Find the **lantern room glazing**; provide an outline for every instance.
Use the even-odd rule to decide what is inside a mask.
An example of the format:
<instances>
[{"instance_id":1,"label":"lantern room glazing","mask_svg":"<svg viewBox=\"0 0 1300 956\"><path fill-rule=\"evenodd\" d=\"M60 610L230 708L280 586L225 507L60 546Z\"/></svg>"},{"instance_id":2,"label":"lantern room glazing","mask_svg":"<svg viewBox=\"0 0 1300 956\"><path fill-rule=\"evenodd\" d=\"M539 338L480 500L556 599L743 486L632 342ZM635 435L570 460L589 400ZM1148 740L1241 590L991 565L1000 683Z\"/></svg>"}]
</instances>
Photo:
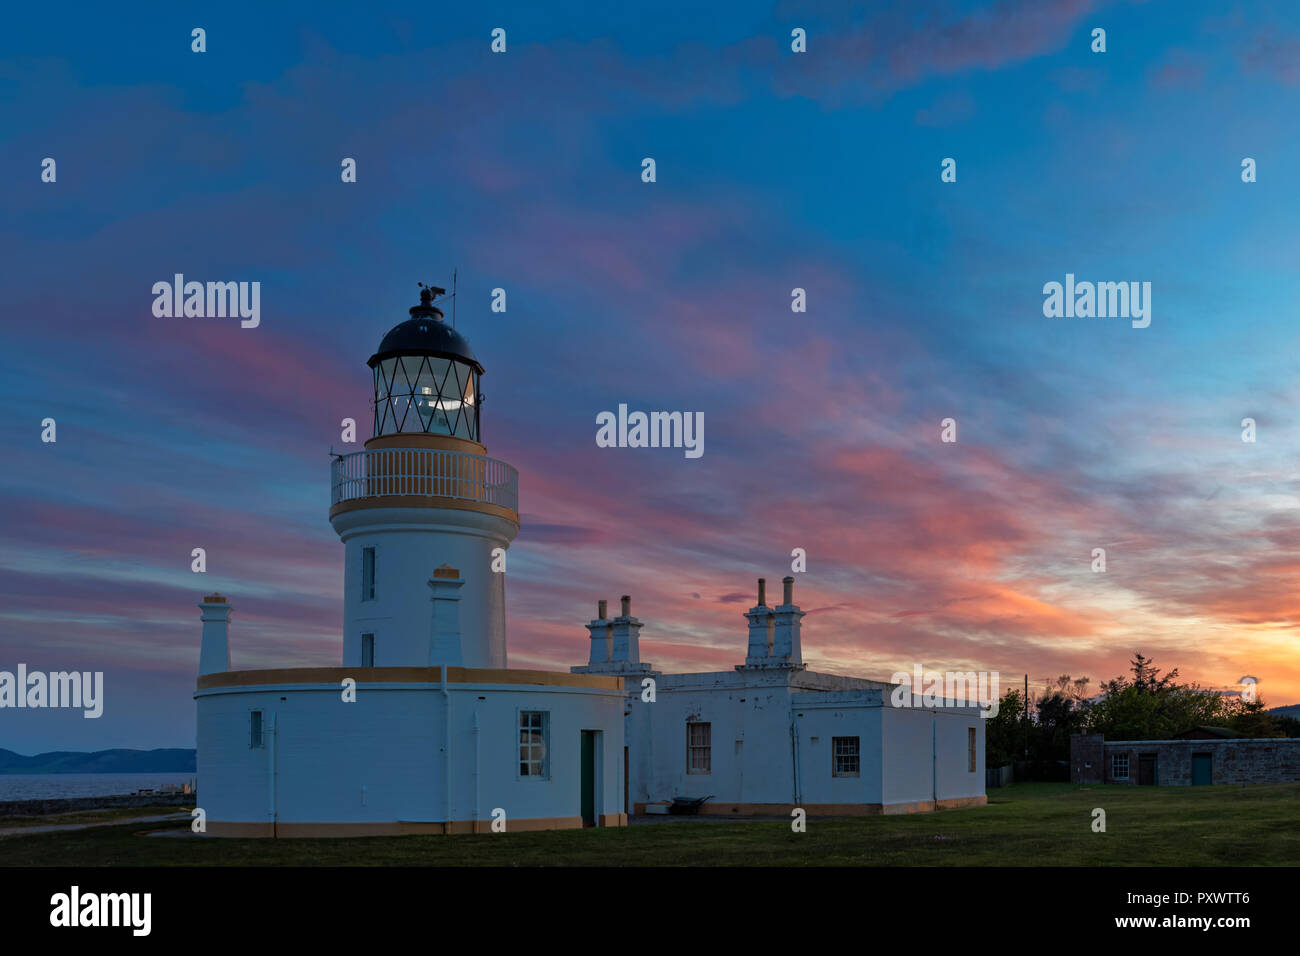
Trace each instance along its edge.
<instances>
[{"instance_id":1,"label":"lantern room glazing","mask_svg":"<svg viewBox=\"0 0 1300 956\"><path fill-rule=\"evenodd\" d=\"M374 436L417 433L450 436L480 441L480 380L483 370L465 339L443 321L443 312L432 304L433 295L445 291L434 287L421 290L421 305L410 309L411 318L390 330L368 362L374 373Z\"/></svg>"}]
</instances>

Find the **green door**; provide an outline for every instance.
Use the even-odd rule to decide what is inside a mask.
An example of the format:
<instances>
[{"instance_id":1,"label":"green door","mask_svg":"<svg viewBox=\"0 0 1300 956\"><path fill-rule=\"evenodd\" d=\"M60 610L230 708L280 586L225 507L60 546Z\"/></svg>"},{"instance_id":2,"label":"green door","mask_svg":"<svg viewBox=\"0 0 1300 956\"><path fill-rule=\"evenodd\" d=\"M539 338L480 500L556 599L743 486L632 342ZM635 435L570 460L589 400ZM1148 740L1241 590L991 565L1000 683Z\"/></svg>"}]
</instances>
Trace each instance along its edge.
<instances>
[{"instance_id":1,"label":"green door","mask_svg":"<svg viewBox=\"0 0 1300 956\"><path fill-rule=\"evenodd\" d=\"M581 731L581 814L584 827L595 826L595 731Z\"/></svg>"},{"instance_id":2,"label":"green door","mask_svg":"<svg viewBox=\"0 0 1300 956\"><path fill-rule=\"evenodd\" d=\"M1210 785L1212 781L1212 753L1194 753L1192 757L1192 785Z\"/></svg>"}]
</instances>

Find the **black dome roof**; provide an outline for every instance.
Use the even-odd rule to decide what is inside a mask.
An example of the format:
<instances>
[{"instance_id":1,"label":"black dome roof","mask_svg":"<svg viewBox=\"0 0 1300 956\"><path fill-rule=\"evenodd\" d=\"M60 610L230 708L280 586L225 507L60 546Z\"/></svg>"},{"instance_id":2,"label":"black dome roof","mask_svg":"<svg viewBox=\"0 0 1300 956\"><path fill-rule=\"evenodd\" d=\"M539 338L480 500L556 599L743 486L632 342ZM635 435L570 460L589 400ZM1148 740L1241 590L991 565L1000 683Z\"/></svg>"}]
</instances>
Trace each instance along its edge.
<instances>
[{"instance_id":1,"label":"black dome roof","mask_svg":"<svg viewBox=\"0 0 1300 956\"><path fill-rule=\"evenodd\" d=\"M443 322L441 310L431 306L417 306L410 310L412 317L392 328L383 338L376 353L366 362L371 369L382 360L393 357L411 355L429 355L457 360L470 365L481 375L484 371L465 338Z\"/></svg>"}]
</instances>

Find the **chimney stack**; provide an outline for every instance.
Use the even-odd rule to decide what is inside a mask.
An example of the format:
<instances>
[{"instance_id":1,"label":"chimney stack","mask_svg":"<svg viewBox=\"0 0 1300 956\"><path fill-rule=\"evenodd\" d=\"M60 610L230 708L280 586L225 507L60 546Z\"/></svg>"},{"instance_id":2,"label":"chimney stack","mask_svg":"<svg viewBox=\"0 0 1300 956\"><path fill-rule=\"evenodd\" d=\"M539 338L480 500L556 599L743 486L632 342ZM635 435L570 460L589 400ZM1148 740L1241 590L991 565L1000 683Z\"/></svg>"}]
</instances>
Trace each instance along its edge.
<instances>
[{"instance_id":1,"label":"chimney stack","mask_svg":"<svg viewBox=\"0 0 1300 956\"><path fill-rule=\"evenodd\" d=\"M772 650L773 663L802 666L800 622L805 613L793 603L793 592L794 578L787 575L783 580L784 590L784 602L774 611L775 632Z\"/></svg>"},{"instance_id":2,"label":"chimney stack","mask_svg":"<svg viewBox=\"0 0 1300 956\"><path fill-rule=\"evenodd\" d=\"M463 662L462 644L460 626L459 603L461 599L460 591L464 583L460 578L458 569L445 564L434 570L432 579L427 582L431 592L432 610L429 643L428 664L432 666L460 666Z\"/></svg>"},{"instance_id":3,"label":"chimney stack","mask_svg":"<svg viewBox=\"0 0 1300 956\"><path fill-rule=\"evenodd\" d=\"M590 622L587 626L590 634L590 642L589 666L603 664L611 659L613 650L613 639L612 628L607 617L607 600L598 600L598 617Z\"/></svg>"},{"instance_id":4,"label":"chimney stack","mask_svg":"<svg viewBox=\"0 0 1300 956\"><path fill-rule=\"evenodd\" d=\"M631 614L630 604L631 600L630 595L623 595L621 599L622 614L614 620L612 630L613 644L611 661L618 663L639 664L639 632L643 624Z\"/></svg>"},{"instance_id":5,"label":"chimney stack","mask_svg":"<svg viewBox=\"0 0 1300 956\"><path fill-rule=\"evenodd\" d=\"M218 593L214 593L205 597L198 606L201 611L202 632L199 671L201 675L231 671L228 635L228 626L232 609L227 599Z\"/></svg>"},{"instance_id":6,"label":"chimney stack","mask_svg":"<svg viewBox=\"0 0 1300 956\"><path fill-rule=\"evenodd\" d=\"M758 604L744 614L749 623L749 634L746 666L763 666L769 664L773 646L773 611L766 606L766 579L758 578Z\"/></svg>"}]
</instances>

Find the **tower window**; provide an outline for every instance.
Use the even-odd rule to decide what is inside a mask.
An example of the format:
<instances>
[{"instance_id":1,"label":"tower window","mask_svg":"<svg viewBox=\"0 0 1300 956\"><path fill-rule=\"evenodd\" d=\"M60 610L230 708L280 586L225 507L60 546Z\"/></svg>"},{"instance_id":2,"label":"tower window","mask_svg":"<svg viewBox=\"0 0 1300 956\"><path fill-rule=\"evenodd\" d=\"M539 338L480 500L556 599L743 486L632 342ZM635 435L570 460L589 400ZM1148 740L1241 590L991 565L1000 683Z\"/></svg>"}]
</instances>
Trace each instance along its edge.
<instances>
[{"instance_id":1,"label":"tower window","mask_svg":"<svg viewBox=\"0 0 1300 956\"><path fill-rule=\"evenodd\" d=\"M687 773L707 774L711 772L711 723L705 722L688 722L687 726L688 748Z\"/></svg>"},{"instance_id":2,"label":"tower window","mask_svg":"<svg viewBox=\"0 0 1300 956\"><path fill-rule=\"evenodd\" d=\"M832 737L833 767L833 777L860 777L860 737Z\"/></svg>"},{"instance_id":3,"label":"tower window","mask_svg":"<svg viewBox=\"0 0 1300 956\"><path fill-rule=\"evenodd\" d=\"M370 601L375 599L375 547L367 547L362 549L362 568L361 601Z\"/></svg>"},{"instance_id":4,"label":"tower window","mask_svg":"<svg viewBox=\"0 0 1300 956\"><path fill-rule=\"evenodd\" d=\"M521 711L519 725L519 775L523 777L544 778L548 776L549 764L547 753L547 737L549 729L549 713L541 711Z\"/></svg>"},{"instance_id":5,"label":"tower window","mask_svg":"<svg viewBox=\"0 0 1300 956\"><path fill-rule=\"evenodd\" d=\"M977 729L971 726L968 730L968 740L969 772L975 772L977 767Z\"/></svg>"},{"instance_id":6,"label":"tower window","mask_svg":"<svg viewBox=\"0 0 1300 956\"><path fill-rule=\"evenodd\" d=\"M263 727L263 712L259 710L250 711L250 748L261 748L264 742Z\"/></svg>"},{"instance_id":7,"label":"tower window","mask_svg":"<svg viewBox=\"0 0 1300 956\"><path fill-rule=\"evenodd\" d=\"M374 667L374 653L375 635L371 633L362 634L361 647L361 666L366 667Z\"/></svg>"}]
</instances>

